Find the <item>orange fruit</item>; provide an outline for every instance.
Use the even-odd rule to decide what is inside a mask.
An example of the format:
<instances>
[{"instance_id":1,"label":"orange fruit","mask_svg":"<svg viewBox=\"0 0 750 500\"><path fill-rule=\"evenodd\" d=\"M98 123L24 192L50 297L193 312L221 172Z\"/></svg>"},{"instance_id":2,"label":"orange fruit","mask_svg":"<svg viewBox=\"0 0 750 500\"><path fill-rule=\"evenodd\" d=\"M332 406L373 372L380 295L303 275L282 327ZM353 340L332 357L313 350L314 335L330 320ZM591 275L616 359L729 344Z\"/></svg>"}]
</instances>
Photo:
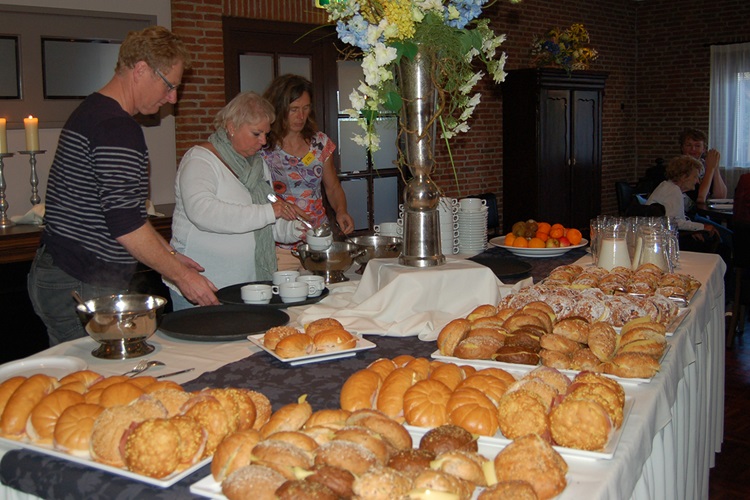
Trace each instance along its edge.
<instances>
[{"instance_id":1,"label":"orange fruit","mask_svg":"<svg viewBox=\"0 0 750 500\"><path fill-rule=\"evenodd\" d=\"M572 245L579 245L582 239L582 235L581 232L577 229L573 228L568 228L566 236Z\"/></svg>"},{"instance_id":2,"label":"orange fruit","mask_svg":"<svg viewBox=\"0 0 750 500\"><path fill-rule=\"evenodd\" d=\"M547 241L549 237L548 233L542 232L539 230L538 230L535 235L535 238L542 240L544 242L546 242Z\"/></svg>"},{"instance_id":3,"label":"orange fruit","mask_svg":"<svg viewBox=\"0 0 750 500\"><path fill-rule=\"evenodd\" d=\"M549 236L553 238L557 239L563 236L564 236L565 229L563 225L558 223L552 225L549 232Z\"/></svg>"},{"instance_id":4,"label":"orange fruit","mask_svg":"<svg viewBox=\"0 0 750 500\"><path fill-rule=\"evenodd\" d=\"M545 243L542 239L535 237L528 242L528 247L531 248L545 248Z\"/></svg>"},{"instance_id":5,"label":"orange fruit","mask_svg":"<svg viewBox=\"0 0 750 500\"><path fill-rule=\"evenodd\" d=\"M507 246L513 246L513 243L516 238L516 236L512 233L508 233L505 237L504 244Z\"/></svg>"},{"instance_id":6,"label":"orange fruit","mask_svg":"<svg viewBox=\"0 0 750 500\"><path fill-rule=\"evenodd\" d=\"M525 248L529 246L528 244L528 240L525 239L527 238L522 237L518 237L514 240L513 245L513 247L518 247Z\"/></svg>"},{"instance_id":7,"label":"orange fruit","mask_svg":"<svg viewBox=\"0 0 750 500\"><path fill-rule=\"evenodd\" d=\"M540 222L539 224L538 222L537 234L541 233L546 234L548 234L551 228L550 224L546 222Z\"/></svg>"}]
</instances>

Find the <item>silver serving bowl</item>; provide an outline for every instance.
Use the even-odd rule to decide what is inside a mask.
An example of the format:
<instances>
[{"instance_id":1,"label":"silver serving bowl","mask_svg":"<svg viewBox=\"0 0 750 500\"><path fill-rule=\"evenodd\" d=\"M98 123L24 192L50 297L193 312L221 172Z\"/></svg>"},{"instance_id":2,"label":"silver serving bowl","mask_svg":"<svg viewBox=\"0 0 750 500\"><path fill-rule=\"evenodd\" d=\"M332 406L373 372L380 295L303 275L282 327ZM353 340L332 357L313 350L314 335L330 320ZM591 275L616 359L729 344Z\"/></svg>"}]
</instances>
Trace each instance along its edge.
<instances>
[{"instance_id":1,"label":"silver serving bowl","mask_svg":"<svg viewBox=\"0 0 750 500\"><path fill-rule=\"evenodd\" d=\"M402 238L398 237L375 235L370 235L366 236L354 236L346 240L366 249L366 253L355 258L355 262L359 264L364 268L369 260L376 258L394 258L399 256L402 250L403 242Z\"/></svg>"},{"instance_id":2,"label":"silver serving bowl","mask_svg":"<svg viewBox=\"0 0 750 500\"><path fill-rule=\"evenodd\" d=\"M350 242L334 242L327 250L313 250L306 244L301 244L297 248L292 250L292 254L299 259L303 267L314 274L324 276L326 283L335 283L349 280L343 273L352 266L355 258L359 257L365 253L366 249Z\"/></svg>"},{"instance_id":3,"label":"silver serving bowl","mask_svg":"<svg viewBox=\"0 0 750 500\"><path fill-rule=\"evenodd\" d=\"M84 301L83 305L79 304L75 307L85 322L85 329L89 336L101 344L98 348L92 351L93 356L105 359L124 359L142 356L154 351L154 347L145 341L155 333L166 299L158 296L142 294L121 294L100 297Z\"/></svg>"}]
</instances>

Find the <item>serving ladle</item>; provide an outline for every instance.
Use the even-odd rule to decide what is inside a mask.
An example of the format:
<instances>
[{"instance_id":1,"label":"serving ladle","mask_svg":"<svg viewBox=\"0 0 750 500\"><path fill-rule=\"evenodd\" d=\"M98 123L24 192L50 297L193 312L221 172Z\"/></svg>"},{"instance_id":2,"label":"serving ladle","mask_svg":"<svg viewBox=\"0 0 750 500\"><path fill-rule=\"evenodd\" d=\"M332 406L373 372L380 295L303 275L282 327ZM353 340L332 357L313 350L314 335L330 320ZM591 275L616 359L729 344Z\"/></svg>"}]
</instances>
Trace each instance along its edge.
<instances>
[{"instance_id":1,"label":"serving ladle","mask_svg":"<svg viewBox=\"0 0 750 500\"><path fill-rule=\"evenodd\" d=\"M314 230L313 226L307 221L297 214L298 215L295 215L296 220L297 220L303 223L308 229L313 230ZM273 203L279 201L279 198L274 195L272 192L267 195L267 199Z\"/></svg>"},{"instance_id":2,"label":"serving ladle","mask_svg":"<svg viewBox=\"0 0 750 500\"><path fill-rule=\"evenodd\" d=\"M71 295L75 300L78 304L82 305L86 310L93 314L94 314L95 311L91 309L91 308L82 298L78 293L76 290L72 290Z\"/></svg>"}]
</instances>

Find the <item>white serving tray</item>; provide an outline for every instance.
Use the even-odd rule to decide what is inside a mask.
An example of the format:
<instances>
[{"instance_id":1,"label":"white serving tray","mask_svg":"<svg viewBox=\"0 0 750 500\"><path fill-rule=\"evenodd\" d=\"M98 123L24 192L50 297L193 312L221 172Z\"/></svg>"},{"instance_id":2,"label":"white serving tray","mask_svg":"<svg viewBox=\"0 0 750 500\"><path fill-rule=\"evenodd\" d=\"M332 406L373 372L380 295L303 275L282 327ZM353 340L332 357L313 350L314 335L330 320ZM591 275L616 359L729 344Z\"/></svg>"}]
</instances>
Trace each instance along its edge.
<instances>
[{"instance_id":1,"label":"white serving tray","mask_svg":"<svg viewBox=\"0 0 750 500\"><path fill-rule=\"evenodd\" d=\"M43 374L57 378L61 378L73 372L86 369L87 365L82 359L68 356L47 356L45 357L33 357L10 362L0 365L0 382L7 379L17 376L29 377L36 374Z\"/></svg>"},{"instance_id":2,"label":"white serving tray","mask_svg":"<svg viewBox=\"0 0 750 500\"><path fill-rule=\"evenodd\" d=\"M249 341L278 360L293 366L327 361L351 357L355 356L358 352L374 348L376 344L361 337L354 335L357 339L357 343L354 348L342 351L315 353L305 356L293 358L283 358L278 356L274 351L269 349L263 345L263 338L264 334L255 334L247 337Z\"/></svg>"},{"instance_id":3,"label":"white serving tray","mask_svg":"<svg viewBox=\"0 0 750 500\"><path fill-rule=\"evenodd\" d=\"M185 477L199 469L211 461L212 457L206 458L194 465L178 473L175 473L162 479L153 478L132 472L128 470L100 463L88 458L79 457L42 445L0 438L0 443L10 447L18 447L38 452L72 462L88 466L120 476L163 488L168 488Z\"/></svg>"}]
</instances>

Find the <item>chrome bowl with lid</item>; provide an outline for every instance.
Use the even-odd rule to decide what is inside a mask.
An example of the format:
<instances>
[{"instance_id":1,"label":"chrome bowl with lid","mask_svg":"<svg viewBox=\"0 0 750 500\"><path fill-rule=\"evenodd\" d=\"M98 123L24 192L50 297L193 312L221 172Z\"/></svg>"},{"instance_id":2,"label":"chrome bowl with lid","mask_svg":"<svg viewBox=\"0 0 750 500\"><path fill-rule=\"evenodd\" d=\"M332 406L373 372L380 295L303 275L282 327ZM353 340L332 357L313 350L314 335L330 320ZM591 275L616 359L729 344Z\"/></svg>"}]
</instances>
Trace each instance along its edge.
<instances>
[{"instance_id":1,"label":"chrome bowl with lid","mask_svg":"<svg viewBox=\"0 0 750 500\"><path fill-rule=\"evenodd\" d=\"M84 321L86 333L101 345L91 353L94 357L105 359L125 359L143 356L153 351L154 347L146 342L156 331L160 317L167 300L159 296L143 294L121 294L94 298L76 306L77 311Z\"/></svg>"},{"instance_id":2,"label":"chrome bowl with lid","mask_svg":"<svg viewBox=\"0 0 750 500\"><path fill-rule=\"evenodd\" d=\"M355 258L355 262L361 265L359 272L363 271L367 263L374 258L397 258L401 253L403 245L403 240L399 237L376 235L366 235L364 236L357 236L348 238L347 241L366 249L366 253Z\"/></svg>"},{"instance_id":3,"label":"chrome bowl with lid","mask_svg":"<svg viewBox=\"0 0 750 500\"><path fill-rule=\"evenodd\" d=\"M313 250L306 244L300 244L297 248L292 250L292 254L299 259L303 267L314 274L324 277L327 284L348 281L348 279L343 273L352 266L354 259L366 253L366 249L350 242L333 242L331 246L325 250Z\"/></svg>"}]
</instances>

